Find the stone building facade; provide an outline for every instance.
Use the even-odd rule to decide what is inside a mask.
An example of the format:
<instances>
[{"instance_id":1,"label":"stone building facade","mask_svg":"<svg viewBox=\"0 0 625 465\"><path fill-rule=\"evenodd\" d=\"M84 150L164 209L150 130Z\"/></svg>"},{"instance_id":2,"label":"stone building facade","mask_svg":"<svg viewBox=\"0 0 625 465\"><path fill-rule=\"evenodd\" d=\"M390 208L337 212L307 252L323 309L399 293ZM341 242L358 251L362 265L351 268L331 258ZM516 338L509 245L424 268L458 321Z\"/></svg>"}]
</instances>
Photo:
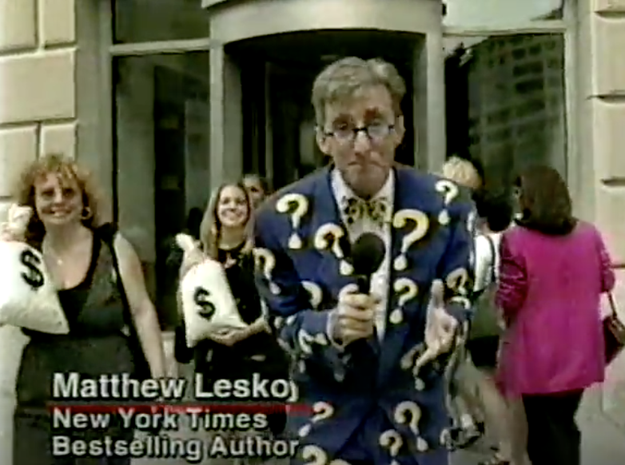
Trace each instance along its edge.
<instances>
[{"instance_id":1,"label":"stone building facade","mask_svg":"<svg viewBox=\"0 0 625 465\"><path fill-rule=\"evenodd\" d=\"M113 141L112 74L108 46L111 42L109 2L101 0L1 0L0 5L0 160L0 205L6 205L16 174L30 159L53 152L61 152L75 156L96 172L105 196L113 202L124 203L132 194L132 188L113 187L113 173L116 167L112 159ZM567 32L566 54L568 82L575 86L568 91L566 107L568 131L573 134L567 148L567 176L581 217L597 221L612 243L617 260L625 262L625 244L617 239L625 235L625 222L619 221L617 215L625 203L625 158L620 154L625 132L621 131L625 118L625 56L618 52L625 40L625 0L579 0L575 2L571 30ZM232 149L233 143L224 145L224 121L211 123L211 158L212 176L219 178L224 170L235 174L243 168L236 157L223 156L224 152ZM244 19L253 11L259 17L284 3L279 1L249 1L229 12L226 1L204 1L204 7L215 9L215 17L230 15ZM211 98L214 102L237 79L225 79L230 64L219 56L223 49L211 47L212 78L221 75L221 81L212 79ZM435 0L393 0L387 9L401 17L402 8L409 10L413 4L437 4ZM430 132L440 134L443 116L435 115ZM437 153L432 166L441 163L439 147L434 149ZM322 10L303 7L303 16ZM221 111L221 118L236 118L226 110ZM154 251L145 251L142 255L149 262ZM213 104L212 117L220 117ZM323 5L324 0L305 2ZM115 189L124 191L124 195L116 195ZM237 138L236 129L228 138ZM258 34L273 32L259 29ZM434 80L441 77L433 70ZM271 20L258 23L272 25ZM322 20L315 26L325 27ZM335 21L330 27L342 26Z\"/></svg>"}]
</instances>

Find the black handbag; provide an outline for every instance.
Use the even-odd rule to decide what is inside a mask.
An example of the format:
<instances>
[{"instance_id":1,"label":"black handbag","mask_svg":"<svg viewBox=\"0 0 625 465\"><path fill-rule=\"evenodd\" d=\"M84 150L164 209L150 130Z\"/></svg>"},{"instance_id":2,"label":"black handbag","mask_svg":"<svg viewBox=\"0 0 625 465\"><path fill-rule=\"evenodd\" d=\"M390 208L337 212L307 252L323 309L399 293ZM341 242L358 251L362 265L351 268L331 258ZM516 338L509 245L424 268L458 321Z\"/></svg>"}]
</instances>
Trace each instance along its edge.
<instances>
[{"instance_id":1,"label":"black handbag","mask_svg":"<svg viewBox=\"0 0 625 465\"><path fill-rule=\"evenodd\" d=\"M114 240L117 233L117 229L115 225L109 223L98 228L98 235L108 247L110 251L116 277L116 283L124 309L124 320L129 332L128 338L128 345L133 357L134 370L133 377L138 380L145 380L152 377L150 367L142 347L133 319L126 292L122 280L117 256L114 245Z\"/></svg>"},{"instance_id":2,"label":"black handbag","mask_svg":"<svg viewBox=\"0 0 625 465\"><path fill-rule=\"evenodd\" d=\"M608 299L610 307L610 314L603 319L603 329L605 344L605 356L606 364L610 364L621 352L625 346L625 325L619 318L615 301L612 294L608 292Z\"/></svg>"}]
</instances>

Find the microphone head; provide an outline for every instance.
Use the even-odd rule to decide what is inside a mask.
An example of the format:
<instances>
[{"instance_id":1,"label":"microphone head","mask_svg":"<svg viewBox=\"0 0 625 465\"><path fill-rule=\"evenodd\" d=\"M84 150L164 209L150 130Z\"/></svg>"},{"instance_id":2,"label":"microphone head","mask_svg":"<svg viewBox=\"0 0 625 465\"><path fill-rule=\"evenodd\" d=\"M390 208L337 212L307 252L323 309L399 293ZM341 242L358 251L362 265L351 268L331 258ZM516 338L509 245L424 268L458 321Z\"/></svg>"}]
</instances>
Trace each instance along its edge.
<instances>
[{"instance_id":1,"label":"microphone head","mask_svg":"<svg viewBox=\"0 0 625 465\"><path fill-rule=\"evenodd\" d=\"M380 237L373 233L363 233L356 241L353 245L351 251L352 263L355 275L364 276L369 276L376 272L381 265L385 255L385 247L384 243Z\"/></svg>"}]
</instances>

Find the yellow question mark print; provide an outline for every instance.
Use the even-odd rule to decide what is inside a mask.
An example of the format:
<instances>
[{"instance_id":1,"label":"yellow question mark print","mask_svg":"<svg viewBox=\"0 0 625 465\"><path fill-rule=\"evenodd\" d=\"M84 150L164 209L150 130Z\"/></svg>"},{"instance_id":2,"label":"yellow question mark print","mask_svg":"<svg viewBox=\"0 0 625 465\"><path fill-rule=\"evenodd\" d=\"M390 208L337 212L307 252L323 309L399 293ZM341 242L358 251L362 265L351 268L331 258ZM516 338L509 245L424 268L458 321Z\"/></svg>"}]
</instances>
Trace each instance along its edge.
<instances>
[{"instance_id":1,"label":"yellow question mark print","mask_svg":"<svg viewBox=\"0 0 625 465\"><path fill-rule=\"evenodd\" d=\"M458 196L459 190L456 184L448 180L441 180L436 183L435 187L436 191L443 194L444 209L440 213L438 219L440 224L445 225L449 223L450 219L449 214L447 210L448 205Z\"/></svg>"},{"instance_id":2,"label":"yellow question mark print","mask_svg":"<svg viewBox=\"0 0 625 465\"><path fill-rule=\"evenodd\" d=\"M427 233L429 226L429 220L426 214L418 210L410 209L397 211L393 218L393 227L397 229L404 228L410 220L414 225L411 231L402 238L402 243L400 255L394 260L394 269L397 271L405 270L408 266L406 254L409 248L416 242L423 238Z\"/></svg>"},{"instance_id":3,"label":"yellow question mark print","mask_svg":"<svg viewBox=\"0 0 625 465\"><path fill-rule=\"evenodd\" d=\"M328 339L324 333L318 333L314 336L302 329L300 329L297 334L298 342L304 354L308 355L312 355L312 348L311 343L315 343L324 346L329 344Z\"/></svg>"},{"instance_id":4,"label":"yellow question mark print","mask_svg":"<svg viewBox=\"0 0 625 465\"><path fill-rule=\"evenodd\" d=\"M312 348L310 344L314 341L314 337L304 330L300 329L297 334L298 342L301 349L304 354L308 355L312 355Z\"/></svg>"},{"instance_id":5,"label":"yellow question mark print","mask_svg":"<svg viewBox=\"0 0 625 465\"><path fill-rule=\"evenodd\" d=\"M306 371L306 364L303 360L299 360L297 364L298 371L301 373L305 373Z\"/></svg>"},{"instance_id":6,"label":"yellow question mark print","mask_svg":"<svg viewBox=\"0 0 625 465\"><path fill-rule=\"evenodd\" d=\"M448 274L445 280L446 286L450 289L454 291L462 296L468 296L468 291L467 287L469 280L469 275L468 271L464 268L457 268Z\"/></svg>"},{"instance_id":7,"label":"yellow question mark print","mask_svg":"<svg viewBox=\"0 0 625 465\"><path fill-rule=\"evenodd\" d=\"M340 240L345 234L342 228L335 224L329 223L319 227L315 235L314 242L315 247L319 250L324 250L329 248L335 256L340 262L340 268L339 268L341 275L346 276L353 274L353 267L346 261L340 245Z\"/></svg>"},{"instance_id":8,"label":"yellow question mark print","mask_svg":"<svg viewBox=\"0 0 625 465\"><path fill-rule=\"evenodd\" d=\"M317 446L313 445L306 445L302 450L302 457L306 464L307 465L326 465L328 461L328 457L326 452L322 449Z\"/></svg>"},{"instance_id":9,"label":"yellow question mark print","mask_svg":"<svg viewBox=\"0 0 625 465\"><path fill-rule=\"evenodd\" d=\"M452 437L451 432L448 428L444 428L441 432L439 440L441 446L447 447L451 447L452 443Z\"/></svg>"},{"instance_id":10,"label":"yellow question mark print","mask_svg":"<svg viewBox=\"0 0 625 465\"><path fill-rule=\"evenodd\" d=\"M403 370L407 370L412 368L419 352L423 349L424 345L423 343L419 343L406 352L402 357L400 361L400 366Z\"/></svg>"},{"instance_id":11,"label":"yellow question mark print","mask_svg":"<svg viewBox=\"0 0 625 465\"><path fill-rule=\"evenodd\" d=\"M334 409L332 405L326 402L321 401L315 403L312 408L314 414L311 418L311 423L314 424L332 417L334 413ZM309 434L312 426L311 424L307 424L300 428L299 433L300 437L303 437Z\"/></svg>"},{"instance_id":12,"label":"yellow question mark print","mask_svg":"<svg viewBox=\"0 0 625 465\"><path fill-rule=\"evenodd\" d=\"M405 401L398 404L394 412L394 417L396 422L403 425L408 424L411 430L416 437L417 443L417 449L422 452L427 451L427 443L419 435L419 429L418 425L422 414L421 410L417 404L411 401Z\"/></svg>"},{"instance_id":13,"label":"yellow question mark print","mask_svg":"<svg viewBox=\"0 0 625 465\"><path fill-rule=\"evenodd\" d=\"M415 376L414 385L416 390L419 391L423 391L425 388L425 383L422 379L417 376Z\"/></svg>"},{"instance_id":14,"label":"yellow question mark print","mask_svg":"<svg viewBox=\"0 0 625 465\"><path fill-rule=\"evenodd\" d=\"M457 303L461 305L467 310L471 310L472 306L471 302L468 297L460 296L454 296L449 299L450 303Z\"/></svg>"},{"instance_id":15,"label":"yellow question mark print","mask_svg":"<svg viewBox=\"0 0 625 465\"><path fill-rule=\"evenodd\" d=\"M394 459L396 458L403 444L402 438L398 432L393 430L387 430L380 435L379 441L379 445L383 447L388 449L391 456ZM391 465L398 465L398 461L394 460L391 462Z\"/></svg>"},{"instance_id":16,"label":"yellow question mark print","mask_svg":"<svg viewBox=\"0 0 625 465\"><path fill-rule=\"evenodd\" d=\"M344 460L338 459L333 460L328 463L328 457L327 453L317 446L311 445L306 445L303 449L302 453L302 457L306 463L305 465L351 465Z\"/></svg>"},{"instance_id":17,"label":"yellow question mark print","mask_svg":"<svg viewBox=\"0 0 625 465\"><path fill-rule=\"evenodd\" d=\"M413 347L401 358L400 363L400 367L404 370L414 369L418 354L424 349L425 345L423 343L419 343ZM412 372L415 377L415 381L414 386L417 391L423 391L425 388L425 383L422 379L418 377L418 372L416 373Z\"/></svg>"},{"instance_id":18,"label":"yellow question mark print","mask_svg":"<svg viewBox=\"0 0 625 465\"><path fill-rule=\"evenodd\" d=\"M280 213L285 214L289 214L293 230L288 242L289 249L301 249L303 244L301 239L297 232L301 225L301 220L308 211L309 203L306 197L300 194L294 193L289 193L279 199L276 204L276 210Z\"/></svg>"},{"instance_id":19,"label":"yellow question mark print","mask_svg":"<svg viewBox=\"0 0 625 465\"><path fill-rule=\"evenodd\" d=\"M279 346L287 353L291 353L292 351L292 349L287 342L279 337L276 340Z\"/></svg>"},{"instance_id":20,"label":"yellow question mark print","mask_svg":"<svg viewBox=\"0 0 625 465\"><path fill-rule=\"evenodd\" d=\"M322 346L328 345L329 342L325 333L317 333L314 337L314 342Z\"/></svg>"},{"instance_id":21,"label":"yellow question mark print","mask_svg":"<svg viewBox=\"0 0 625 465\"><path fill-rule=\"evenodd\" d=\"M417 296L418 290L418 285L408 278L399 278L394 282L393 287L396 294L399 294L398 303L398 308L392 311L389 317L389 321L394 324L400 324L403 320L403 314L401 308L410 300Z\"/></svg>"},{"instance_id":22,"label":"yellow question mark print","mask_svg":"<svg viewBox=\"0 0 625 465\"><path fill-rule=\"evenodd\" d=\"M273 254L270 250L263 248L255 248L253 252L256 268L261 270L263 276L267 279L270 291L274 294L280 294L280 288L276 284L272 282L272 274L276 264L275 258Z\"/></svg>"},{"instance_id":23,"label":"yellow question mark print","mask_svg":"<svg viewBox=\"0 0 625 465\"><path fill-rule=\"evenodd\" d=\"M320 286L313 282L309 281L303 281L302 285L309 295L312 308L317 310L322 301L323 294Z\"/></svg>"},{"instance_id":24,"label":"yellow question mark print","mask_svg":"<svg viewBox=\"0 0 625 465\"><path fill-rule=\"evenodd\" d=\"M334 413L334 407L330 404L326 402L321 401L315 403L312 408L312 409L315 414L312 418L312 422L314 423L325 420L332 417Z\"/></svg>"}]
</instances>

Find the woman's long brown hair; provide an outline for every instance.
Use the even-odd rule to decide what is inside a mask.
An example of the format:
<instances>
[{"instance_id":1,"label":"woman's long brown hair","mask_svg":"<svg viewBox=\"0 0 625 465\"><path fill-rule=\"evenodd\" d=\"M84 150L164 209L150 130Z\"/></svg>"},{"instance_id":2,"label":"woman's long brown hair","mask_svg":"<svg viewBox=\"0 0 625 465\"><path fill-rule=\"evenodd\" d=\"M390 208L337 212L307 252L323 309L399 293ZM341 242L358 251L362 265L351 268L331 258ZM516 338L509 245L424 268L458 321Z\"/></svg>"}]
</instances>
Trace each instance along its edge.
<instances>
[{"instance_id":1,"label":"woman's long brown hair","mask_svg":"<svg viewBox=\"0 0 625 465\"><path fill-rule=\"evenodd\" d=\"M250 199L246 189L241 182L225 182L219 186L212 192L210 200L204 214L200 227L200 242L203 250L206 255L215 260L218 258L219 244L221 237L221 229L222 227L217 214L217 210L222 191L227 187L235 187L241 190L246 200L248 215L246 219L246 225L245 229L246 235L246 241L242 253L251 253L253 246L253 241L249 225L252 218L252 208Z\"/></svg>"}]
</instances>

